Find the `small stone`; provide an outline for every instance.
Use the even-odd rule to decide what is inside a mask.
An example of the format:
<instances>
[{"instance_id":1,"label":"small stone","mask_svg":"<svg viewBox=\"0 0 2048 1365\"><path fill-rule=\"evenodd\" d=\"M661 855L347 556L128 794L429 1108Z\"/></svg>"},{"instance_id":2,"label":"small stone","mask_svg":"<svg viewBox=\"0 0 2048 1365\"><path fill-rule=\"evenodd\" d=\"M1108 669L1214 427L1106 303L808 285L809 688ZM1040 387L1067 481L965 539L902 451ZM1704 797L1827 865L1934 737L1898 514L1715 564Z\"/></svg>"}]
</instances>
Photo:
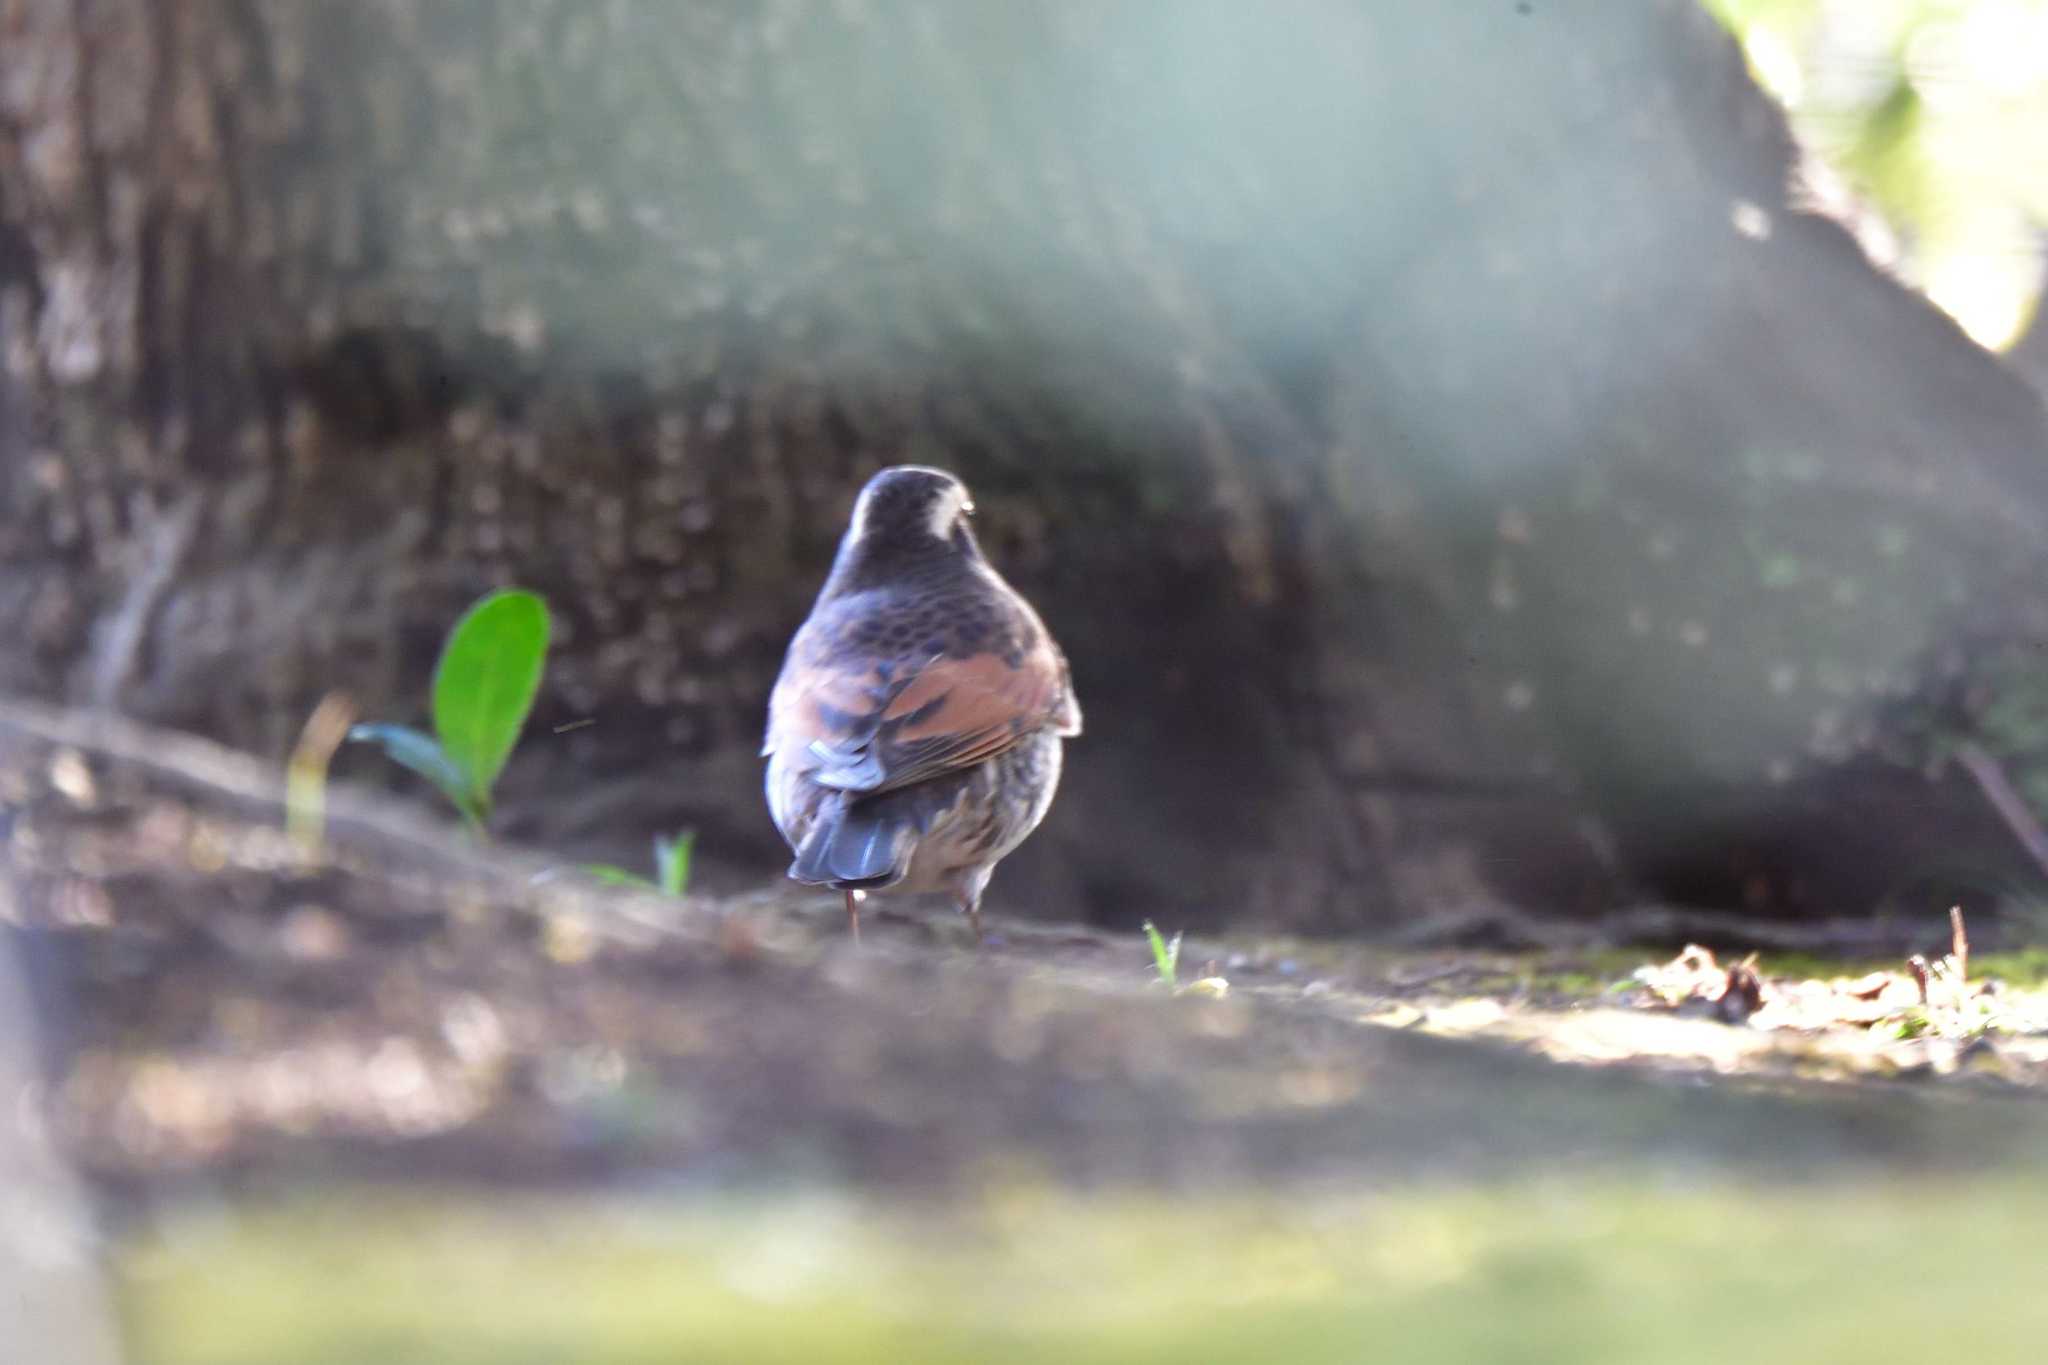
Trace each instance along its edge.
<instances>
[{"instance_id":1,"label":"small stone","mask_svg":"<svg viewBox=\"0 0 2048 1365\"><path fill-rule=\"evenodd\" d=\"M291 909L279 924L277 932L278 946L287 958L300 962L331 962L345 955L350 947L350 932L342 918L326 907L315 904L304 904Z\"/></svg>"},{"instance_id":2,"label":"small stone","mask_svg":"<svg viewBox=\"0 0 2048 1365\"><path fill-rule=\"evenodd\" d=\"M57 751L51 762L49 775L52 786L75 805L85 809L97 804L98 797L96 780L84 757L76 749L62 748Z\"/></svg>"},{"instance_id":3,"label":"small stone","mask_svg":"<svg viewBox=\"0 0 2048 1365\"><path fill-rule=\"evenodd\" d=\"M596 948L595 936L590 927L581 917L571 914L555 914L547 919L544 934L544 951L549 958L564 965L573 965L587 961L594 955Z\"/></svg>"}]
</instances>

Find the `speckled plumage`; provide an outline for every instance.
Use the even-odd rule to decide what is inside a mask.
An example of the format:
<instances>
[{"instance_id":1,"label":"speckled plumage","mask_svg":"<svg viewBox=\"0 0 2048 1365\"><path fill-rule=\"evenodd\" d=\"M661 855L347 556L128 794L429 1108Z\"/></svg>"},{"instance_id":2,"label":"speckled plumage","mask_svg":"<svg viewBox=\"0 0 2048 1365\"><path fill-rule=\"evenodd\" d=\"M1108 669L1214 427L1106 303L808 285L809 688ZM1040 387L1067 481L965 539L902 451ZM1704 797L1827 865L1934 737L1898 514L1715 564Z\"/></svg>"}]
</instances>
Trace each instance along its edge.
<instances>
[{"instance_id":1,"label":"speckled plumage","mask_svg":"<svg viewBox=\"0 0 2048 1365\"><path fill-rule=\"evenodd\" d=\"M973 508L960 481L940 470L900 465L877 474L864 489L827 582L791 645L771 703L765 744L767 804L795 855L789 874L795 880L843 889L855 936L859 927L854 892L947 892L969 914L979 938L979 901L996 864L1030 834L1049 808L1060 774L1063 739L1079 733L1081 723L1065 659L1036 614L984 559L966 521Z\"/></svg>"}]
</instances>

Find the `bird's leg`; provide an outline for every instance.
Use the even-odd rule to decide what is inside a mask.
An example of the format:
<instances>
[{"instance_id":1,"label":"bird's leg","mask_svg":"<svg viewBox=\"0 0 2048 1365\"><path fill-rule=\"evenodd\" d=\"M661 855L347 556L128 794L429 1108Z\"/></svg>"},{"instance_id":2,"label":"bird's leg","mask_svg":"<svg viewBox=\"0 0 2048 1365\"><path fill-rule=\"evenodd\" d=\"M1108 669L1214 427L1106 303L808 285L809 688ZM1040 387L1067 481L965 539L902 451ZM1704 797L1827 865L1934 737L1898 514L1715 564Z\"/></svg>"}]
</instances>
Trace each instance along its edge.
<instances>
[{"instance_id":1,"label":"bird's leg","mask_svg":"<svg viewBox=\"0 0 2048 1365\"><path fill-rule=\"evenodd\" d=\"M857 946L861 940L860 922L858 906L859 892L848 887L844 892L846 910L852 939Z\"/></svg>"},{"instance_id":2,"label":"bird's leg","mask_svg":"<svg viewBox=\"0 0 2048 1365\"><path fill-rule=\"evenodd\" d=\"M976 947L980 948L985 944L979 907L979 894L961 898L961 907L968 916Z\"/></svg>"}]
</instances>

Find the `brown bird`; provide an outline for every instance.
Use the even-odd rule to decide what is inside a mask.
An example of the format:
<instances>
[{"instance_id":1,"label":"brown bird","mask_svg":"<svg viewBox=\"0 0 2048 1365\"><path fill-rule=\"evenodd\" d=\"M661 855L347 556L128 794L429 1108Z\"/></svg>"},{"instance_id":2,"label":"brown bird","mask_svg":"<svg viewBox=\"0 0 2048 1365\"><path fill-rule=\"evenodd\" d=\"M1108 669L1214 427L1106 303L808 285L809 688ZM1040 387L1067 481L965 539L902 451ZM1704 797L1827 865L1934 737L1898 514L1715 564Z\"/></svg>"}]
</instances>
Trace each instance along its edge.
<instances>
[{"instance_id":1,"label":"brown bird","mask_svg":"<svg viewBox=\"0 0 2048 1365\"><path fill-rule=\"evenodd\" d=\"M791 645L771 699L765 743L767 799L774 821L793 850L792 880L843 890L852 935L859 940L858 892L948 893L965 912L980 942L980 900L996 864L1033 832L1051 804L1061 771L1062 739L1080 733L1081 721L1065 658L1034 610L986 561L968 523L974 509L964 484L943 470L909 465L884 468L863 488L827 581Z\"/></svg>"}]
</instances>

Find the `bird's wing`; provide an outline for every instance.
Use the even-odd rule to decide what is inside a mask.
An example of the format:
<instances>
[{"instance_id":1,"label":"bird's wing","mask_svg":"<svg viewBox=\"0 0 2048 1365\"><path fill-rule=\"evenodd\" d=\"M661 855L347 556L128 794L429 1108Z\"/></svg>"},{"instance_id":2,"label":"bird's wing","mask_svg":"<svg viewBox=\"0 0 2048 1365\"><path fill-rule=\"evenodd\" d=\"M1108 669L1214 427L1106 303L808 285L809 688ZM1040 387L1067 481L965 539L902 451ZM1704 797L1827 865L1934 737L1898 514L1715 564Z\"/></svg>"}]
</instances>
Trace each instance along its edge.
<instances>
[{"instance_id":1,"label":"bird's wing","mask_svg":"<svg viewBox=\"0 0 2048 1365\"><path fill-rule=\"evenodd\" d=\"M1041 631L1031 646L1009 657L995 652L889 660L834 658L800 648L794 650L771 699L766 751L776 753L815 783L854 792L873 793L903 787L986 761L1046 727L1065 734L1078 732L1079 716L1071 697L1065 659Z\"/></svg>"}]
</instances>

